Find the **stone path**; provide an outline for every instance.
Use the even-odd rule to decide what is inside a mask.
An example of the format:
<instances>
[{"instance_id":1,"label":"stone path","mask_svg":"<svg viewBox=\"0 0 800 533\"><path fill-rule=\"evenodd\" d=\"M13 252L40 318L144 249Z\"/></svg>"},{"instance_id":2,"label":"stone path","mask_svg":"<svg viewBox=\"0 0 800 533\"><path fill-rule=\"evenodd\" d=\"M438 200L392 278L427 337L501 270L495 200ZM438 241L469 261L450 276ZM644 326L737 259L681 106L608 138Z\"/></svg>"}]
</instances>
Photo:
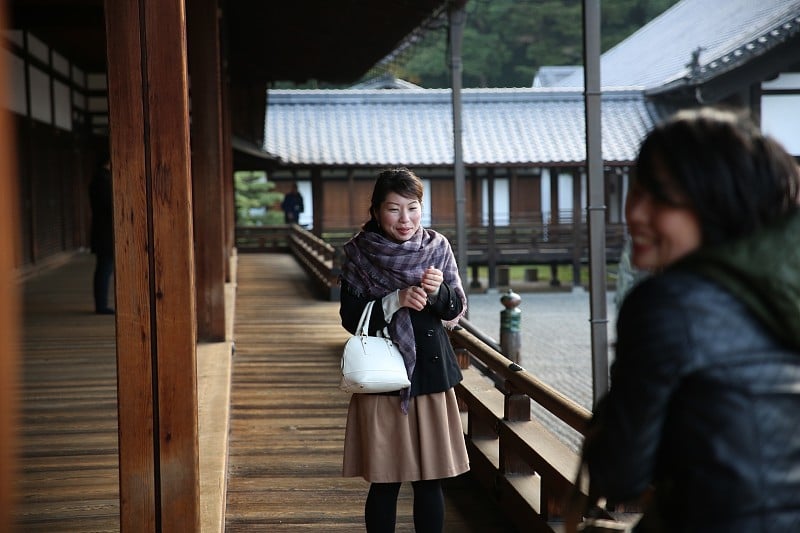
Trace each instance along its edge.
<instances>
[{"instance_id":1,"label":"stone path","mask_svg":"<svg viewBox=\"0 0 800 533\"><path fill-rule=\"evenodd\" d=\"M521 292L521 300L521 366L587 409L591 409L592 399L590 308L590 293L580 288L569 292ZM503 309L500 299L503 292L469 293L469 319L476 327L495 340L500 338L500 313ZM532 411L534 415L545 423L566 442L577 449L580 444L580 436L570 428L566 427L534 404ZM616 308L613 292L607 292L608 345L614 346ZM609 348L609 361L613 360L613 348Z\"/></svg>"}]
</instances>

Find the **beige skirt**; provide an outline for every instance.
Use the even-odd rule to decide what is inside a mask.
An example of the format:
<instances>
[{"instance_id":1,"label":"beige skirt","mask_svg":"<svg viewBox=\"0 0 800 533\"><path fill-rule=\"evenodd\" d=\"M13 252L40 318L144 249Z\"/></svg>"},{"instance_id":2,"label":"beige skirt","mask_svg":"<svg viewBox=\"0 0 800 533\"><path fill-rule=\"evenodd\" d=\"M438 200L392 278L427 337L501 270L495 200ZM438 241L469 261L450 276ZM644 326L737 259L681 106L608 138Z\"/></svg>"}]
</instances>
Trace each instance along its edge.
<instances>
[{"instance_id":1,"label":"beige skirt","mask_svg":"<svg viewBox=\"0 0 800 533\"><path fill-rule=\"evenodd\" d=\"M343 476L349 477L359 476L370 482L398 482L437 479L457 476L469 470L469 463L455 391L451 389L446 392L424 395L411 398L408 415L401 413L399 396L352 394L349 406L344 447Z\"/></svg>"}]
</instances>

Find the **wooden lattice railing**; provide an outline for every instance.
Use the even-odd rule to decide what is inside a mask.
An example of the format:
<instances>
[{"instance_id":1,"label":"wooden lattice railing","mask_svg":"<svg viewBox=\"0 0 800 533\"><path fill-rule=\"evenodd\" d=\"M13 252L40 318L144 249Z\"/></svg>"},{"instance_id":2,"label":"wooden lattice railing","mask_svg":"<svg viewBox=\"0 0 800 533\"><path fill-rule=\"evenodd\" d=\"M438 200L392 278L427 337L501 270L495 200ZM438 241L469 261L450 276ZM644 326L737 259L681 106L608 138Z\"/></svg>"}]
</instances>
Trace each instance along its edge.
<instances>
[{"instance_id":1,"label":"wooden lattice railing","mask_svg":"<svg viewBox=\"0 0 800 533\"><path fill-rule=\"evenodd\" d=\"M466 420L466 436L473 477L494 494L499 504L521 531L562 532L566 504L575 487L575 482L580 465L579 452L560 440L551 429L531 417L531 401L535 402L565 425L583 434L591 416L589 411L546 384L500 353L495 345L463 318L460 327L452 331L450 336L465 378L455 389ZM610 513L605 515L608 531L624 530L639 515L631 514L613 517ZM586 494L586 486L581 486L581 491Z\"/></svg>"}]
</instances>

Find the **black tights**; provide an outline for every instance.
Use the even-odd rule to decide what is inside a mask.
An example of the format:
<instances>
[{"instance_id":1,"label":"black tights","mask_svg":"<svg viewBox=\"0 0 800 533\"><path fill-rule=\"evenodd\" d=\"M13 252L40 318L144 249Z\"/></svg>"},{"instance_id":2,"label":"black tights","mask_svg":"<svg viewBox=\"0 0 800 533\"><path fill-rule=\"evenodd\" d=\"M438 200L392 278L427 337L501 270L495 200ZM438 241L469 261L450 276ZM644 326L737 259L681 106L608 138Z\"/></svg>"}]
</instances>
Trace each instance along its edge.
<instances>
[{"instance_id":1,"label":"black tights","mask_svg":"<svg viewBox=\"0 0 800 533\"><path fill-rule=\"evenodd\" d=\"M412 482L414 497L413 512L415 529L416 533L439 533L443 530L444 514L444 500L440 480L422 480ZM395 529L397 504L397 498L402 483L371 483L365 507L365 520L368 533L393 533Z\"/></svg>"}]
</instances>

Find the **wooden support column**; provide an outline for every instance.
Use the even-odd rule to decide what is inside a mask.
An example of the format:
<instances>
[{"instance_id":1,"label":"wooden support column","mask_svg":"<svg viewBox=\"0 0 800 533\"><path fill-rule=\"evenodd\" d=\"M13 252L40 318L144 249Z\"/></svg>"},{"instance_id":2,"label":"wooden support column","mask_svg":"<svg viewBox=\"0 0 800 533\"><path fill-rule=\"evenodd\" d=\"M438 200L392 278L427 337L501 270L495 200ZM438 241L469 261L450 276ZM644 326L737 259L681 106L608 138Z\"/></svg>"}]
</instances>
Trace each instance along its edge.
<instances>
[{"instance_id":1,"label":"wooden support column","mask_svg":"<svg viewBox=\"0 0 800 533\"><path fill-rule=\"evenodd\" d=\"M229 99L230 89L226 74L224 73L221 87L222 97L223 145L222 149L223 161L223 197L225 228L224 232L227 260L233 255L235 246L235 235L236 215L233 158L231 135L231 108ZM225 264L226 272L225 276L226 282L233 282L229 260ZM223 64L223 73L226 71Z\"/></svg>"},{"instance_id":2,"label":"wooden support column","mask_svg":"<svg viewBox=\"0 0 800 533\"><path fill-rule=\"evenodd\" d=\"M488 286L491 290L497 287L497 265L498 251L495 242L495 227L494 196L495 190L494 171L494 167L488 167L486 179L487 181L487 229L487 236L488 278Z\"/></svg>"},{"instance_id":3,"label":"wooden support column","mask_svg":"<svg viewBox=\"0 0 800 533\"><path fill-rule=\"evenodd\" d=\"M312 229L312 233L318 237L322 237L323 227L323 221L324 191L324 186L322 180L321 169L317 167L311 169L312 202L315 207L312 217L313 228Z\"/></svg>"},{"instance_id":4,"label":"wooden support column","mask_svg":"<svg viewBox=\"0 0 800 533\"><path fill-rule=\"evenodd\" d=\"M221 66L217 0L187 0L187 15L188 58L191 99L191 155L196 287L197 333L199 341L225 341L225 270L226 254L224 210L221 206L224 202L222 142Z\"/></svg>"},{"instance_id":5,"label":"wooden support column","mask_svg":"<svg viewBox=\"0 0 800 533\"><path fill-rule=\"evenodd\" d=\"M581 258L583 248L582 237L581 216L582 208L581 195L583 183L581 168L575 168L573 171L573 186L572 201L573 205L572 216L572 242L573 240L572 252L573 287L579 287L581 284L580 280Z\"/></svg>"},{"instance_id":6,"label":"wooden support column","mask_svg":"<svg viewBox=\"0 0 800 533\"><path fill-rule=\"evenodd\" d=\"M349 207L348 212L348 222L347 220L348 227L357 227L359 223L359 217L363 218L363 209L361 209L361 205L362 205L356 197L355 192L355 185L354 170L352 167L348 167L347 172L347 180L348 202Z\"/></svg>"},{"instance_id":7,"label":"wooden support column","mask_svg":"<svg viewBox=\"0 0 800 533\"><path fill-rule=\"evenodd\" d=\"M560 222L559 189L559 177L560 169L557 167L551 167L549 175L550 183L550 208L551 212L550 221L551 224L559 224Z\"/></svg>"},{"instance_id":8,"label":"wooden support column","mask_svg":"<svg viewBox=\"0 0 800 533\"><path fill-rule=\"evenodd\" d=\"M18 367L20 296L15 272L19 230L17 222L19 217L17 184L18 176L15 166L15 138L10 122L10 112L0 112L0 139L5 139L0 145L0 195L0 326L0 413L0 524L8 525L14 523L15 478L17 446L17 407ZM8 53L0 56L0 101L7 102L8 74L6 60ZM5 3L0 0L0 27L5 27Z\"/></svg>"},{"instance_id":9,"label":"wooden support column","mask_svg":"<svg viewBox=\"0 0 800 533\"><path fill-rule=\"evenodd\" d=\"M188 92L184 0L109 0L105 1L111 153L115 209L116 303L121 531L200 531L197 413L195 296L188 116Z\"/></svg>"}]
</instances>

